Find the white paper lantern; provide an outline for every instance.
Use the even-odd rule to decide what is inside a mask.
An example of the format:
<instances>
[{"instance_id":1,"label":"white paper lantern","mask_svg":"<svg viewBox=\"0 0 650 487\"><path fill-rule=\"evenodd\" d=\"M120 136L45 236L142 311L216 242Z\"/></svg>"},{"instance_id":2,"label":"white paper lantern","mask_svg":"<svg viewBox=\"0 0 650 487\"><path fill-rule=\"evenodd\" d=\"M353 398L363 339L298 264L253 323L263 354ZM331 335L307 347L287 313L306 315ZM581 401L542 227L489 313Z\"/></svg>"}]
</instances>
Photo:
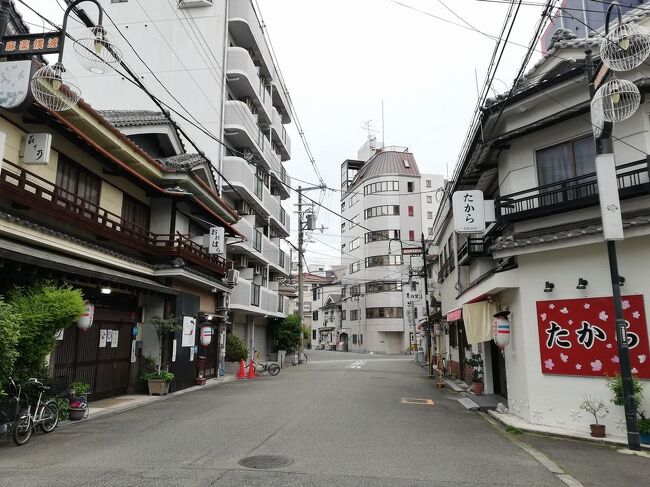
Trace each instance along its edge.
<instances>
[{"instance_id":1,"label":"white paper lantern","mask_svg":"<svg viewBox=\"0 0 650 487\"><path fill-rule=\"evenodd\" d=\"M213 332L212 328L208 326L205 326L200 329L200 341L203 346L207 346L211 344Z\"/></svg>"},{"instance_id":2,"label":"white paper lantern","mask_svg":"<svg viewBox=\"0 0 650 487\"><path fill-rule=\"evenodd\" d=\"M615 123L623 121L631 117L636 111L640 105L641 97L639 90L634 83L627 80L621 80L616 78L602 85L595 94L591 104L592 111L598 117L602 117L606 121Z\"/></svg>"},{"instance_id":3,"label":"white paper lantern","mask_svg":"<svg viewBox=\"0 0 650 487\"><path fill-rule=\"evenodd\" d=\"M643 27L634 23L627 23L618 25L608 33L602 41L600 53L602 61L611 69L615 71L629 71L641 65L650 53L650 36L647 30Z\"/></svg>"},{"instance_id":4,"label":"white paper lantern","mask_svg":"<svg viewBox=\"0 0 650 487\"><path fill-rule=\"evenodd\" d=\"M94 315L94 305L88 302L85 303L85 308L84 312L77 322L77 326L81 331L86 331L92 326Z\"/></svg>"},{"instance_id":5,"label":"white paper lantern","mask_svg":"<svg viewBox=\"0 0 650 487\"><path fill-rule=\"evenodd\" d=\"M508 317L509 311L502 311L494 315L492 330L493 339L498 348L502 350L510 343L510 334L511 326Z\"/></svg>"},{"instance_id":6,"label":"white paper lantern","mask_svg":"<svg viewBox=\"0 0 650 487\"><path fill-rule=\"evenodd\" d=\"M31 90L34 97L40 104L53 111L65 111L75 106L78 102L81 95L81 91L78 81L74 75L65 69L61 63L57 63L51 66L45 66L36 71L32 77L30 84Z\"/></svg>"}]
</instances>

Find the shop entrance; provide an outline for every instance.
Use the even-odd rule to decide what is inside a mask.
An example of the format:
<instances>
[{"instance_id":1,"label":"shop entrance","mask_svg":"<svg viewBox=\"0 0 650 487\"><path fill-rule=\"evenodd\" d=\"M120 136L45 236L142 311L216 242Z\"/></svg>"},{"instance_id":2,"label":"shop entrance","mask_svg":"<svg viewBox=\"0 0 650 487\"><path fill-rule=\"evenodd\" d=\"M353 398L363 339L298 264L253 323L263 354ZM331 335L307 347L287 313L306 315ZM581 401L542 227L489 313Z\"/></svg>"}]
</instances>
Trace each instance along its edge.
<instances>
[{"instance_id":1,"label":"shop entrance","mask_svg":"<svg viewBox=\"0 0 650 487\"><path fill-rule=\"evenodd\" d=\"M494 341L490 341L490 347L491 357L494 394L498 394L507 399L507 385L505 361L504 356L500 349L496 345Z\"/></svg>"}]
</instances>

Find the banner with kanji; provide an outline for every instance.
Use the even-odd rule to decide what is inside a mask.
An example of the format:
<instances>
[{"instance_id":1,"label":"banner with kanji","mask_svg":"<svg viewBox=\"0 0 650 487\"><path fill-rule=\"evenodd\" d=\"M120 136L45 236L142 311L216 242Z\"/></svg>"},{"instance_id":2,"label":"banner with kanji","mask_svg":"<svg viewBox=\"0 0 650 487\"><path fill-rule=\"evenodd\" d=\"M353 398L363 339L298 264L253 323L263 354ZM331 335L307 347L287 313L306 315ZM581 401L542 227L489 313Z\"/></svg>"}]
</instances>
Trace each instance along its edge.
<instances>
[{"instance_id":1,"label":"banner with kanji","mask_svg":"<svg viewBox=\"0 0 650 487\"><path fill-rule=\"evenodd\" d=\"M620 373L615 327L615 313L613 297L601 297L543 301L537 301L537 315L542 374L593 376L614 376ZM632 372L641 378L650 378L650 358L647 325L642 294L622 297Z\"/></svg>"}]
</instances>

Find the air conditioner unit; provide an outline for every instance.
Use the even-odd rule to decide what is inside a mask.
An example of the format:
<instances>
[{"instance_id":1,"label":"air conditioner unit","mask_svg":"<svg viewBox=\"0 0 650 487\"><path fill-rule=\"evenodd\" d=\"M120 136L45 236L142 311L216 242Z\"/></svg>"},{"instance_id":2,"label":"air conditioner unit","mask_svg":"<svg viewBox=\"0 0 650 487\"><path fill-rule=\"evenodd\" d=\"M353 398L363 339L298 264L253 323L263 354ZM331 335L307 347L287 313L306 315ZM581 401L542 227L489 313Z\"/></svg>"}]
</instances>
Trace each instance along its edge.
<instances>
[{"instance_id":1,"label":"air conditioner unit","mask_svg":"<svg viewBox=\"0 0 650 487\"><path fill-rule=\"evenodd\" d=\"M230 285L236 285L238 281L239 277L239 271L234 269L230 269L227 273L226 278L226 283Z\"/></svg>"},{"instance_id":2,"label":"air conditioner unit","mask_svg":"<svg viewBox=\"0 0 650 487\"><path fill-rule=\"evenodd\" d=\"M254 274L257 275L261 275L263 272L264 266L261 264L256 264L254 267Z\"/></svg>"},{"instance_id":3,"label":"air conditioner unit","mask_svg":"<svg viewBox=\"0 0 650 487\"><path fill-rule=\"evenodd\" d=\"M229 293L224 293L221 297L219 301L219 309L228 309L230 308L230 304L231 298Z\"/></svg>"},{"instance_id":4,"label":"air conditioner unit","mask_svg":"<svg viewBox=\"0 0 650 487\"><path fill-rule=\"evenodd\" d=\"M242 215L250 215L254 214L253 208L252 207L248 202L241 200L237 203L236 207L237 211Z\"/></svg>"},{"instance_id":5,"label":"air conditioner unit","mask_svg":"<svg viewBox=\"0 0 650 487\"><path fill-rule=\"evenodd\" d=\"M248 267L248 261L249 263L248 256L246 255L239 255L237 260L236 261L236 266L239 267L244 268Z\"/></svg>"}]
</instances>

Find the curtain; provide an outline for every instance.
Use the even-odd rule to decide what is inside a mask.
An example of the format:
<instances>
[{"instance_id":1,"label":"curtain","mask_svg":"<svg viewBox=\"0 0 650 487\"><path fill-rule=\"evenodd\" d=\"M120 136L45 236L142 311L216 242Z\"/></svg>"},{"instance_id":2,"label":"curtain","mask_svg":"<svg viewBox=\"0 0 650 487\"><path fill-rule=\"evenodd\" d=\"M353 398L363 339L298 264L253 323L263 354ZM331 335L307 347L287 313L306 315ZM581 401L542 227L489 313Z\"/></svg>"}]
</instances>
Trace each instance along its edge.
<instances>
[{"instance_id":1,"label":"curtain","mask_svg":"<svg viewBox=\"0 0 650 487\"><path fill-rule=\"evenodd\" d=\"M492 324L493 316L497 311L496 305L487 301L483 301L475 303L463 305L463 318L465 325L467 344L476 344L492 340Z\"/></svg>"}]
</instances>

